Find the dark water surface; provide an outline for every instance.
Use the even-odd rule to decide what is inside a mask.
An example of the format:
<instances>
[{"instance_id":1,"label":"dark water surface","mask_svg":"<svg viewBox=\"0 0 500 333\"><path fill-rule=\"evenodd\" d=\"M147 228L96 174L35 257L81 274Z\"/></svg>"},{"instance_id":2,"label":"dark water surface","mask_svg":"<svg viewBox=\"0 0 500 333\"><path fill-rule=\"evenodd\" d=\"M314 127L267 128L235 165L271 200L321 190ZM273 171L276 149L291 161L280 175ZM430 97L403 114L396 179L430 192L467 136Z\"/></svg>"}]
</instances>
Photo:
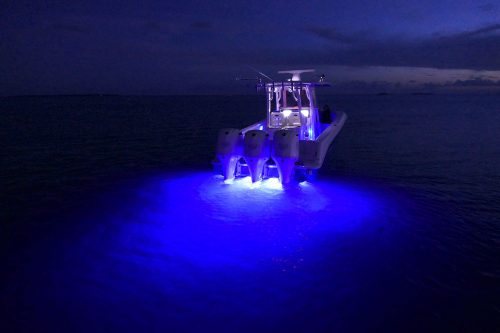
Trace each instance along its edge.
<instances>
[{"instance_id":1,"label":"dark water surface","mask_svg":"<svg viewBox=\"0 0 500 333\"><path fill-rule=\"evenodd\" d=\"M324 96L320 100L346 112L350 116L316 180L282 189L272 180L253 186L243 179L228 185L209 171L218 128L243 127L263 117L263 96L104 97L21 97L0 99L1 185L1 242L3 269L0 299L3 332L125 332L500 332L500 96Z\"/></svg>"}]
</instances>

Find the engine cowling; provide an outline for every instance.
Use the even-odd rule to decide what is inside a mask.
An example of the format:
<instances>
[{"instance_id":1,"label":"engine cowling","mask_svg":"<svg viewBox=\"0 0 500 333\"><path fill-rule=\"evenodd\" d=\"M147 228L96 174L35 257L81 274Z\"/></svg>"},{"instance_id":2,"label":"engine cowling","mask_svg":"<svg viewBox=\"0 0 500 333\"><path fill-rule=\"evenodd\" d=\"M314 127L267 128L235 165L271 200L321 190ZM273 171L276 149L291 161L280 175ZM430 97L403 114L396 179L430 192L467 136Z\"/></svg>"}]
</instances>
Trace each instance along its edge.
<instances>
[{"instance_id":1,"label":"engine cowling","mask_svg":"<svg viewBox=\"0 0 500 333\"><path fill-rule=\"evenodd\" d=\"M263 170L265 163L270 157L270 152L269 135L265 131L259 130L250 130L245 133L244 140L244 149L243 156L247 164L253 183L262 179Z\"/></svg>"},{"instance_id":2,"label":"engine cowling","mask_svg":"<svg viewBox=\"0 0 500 333\"><path fill-rule=\"evenodd\" d=\"M274 133L272 154L271 155L277 166L280 180L284 184L289 183L295 170L295 163L299 157L299 137L296 130L279 130Z\"/></svg>"},{"instance_id":3,"label":"engine cowling","mask_svg":"<svg viewBox=\"0 0 500 333\"><path fill-rule=\"evenodd\" d=\"M239 129L228 128L226 129L222 129L219 131L216 150L216 154L221 164L224 179L230 179L234 178L236 166L238 161L242 155L242 141L243 137Z\"/></svg>"}]
</instances>

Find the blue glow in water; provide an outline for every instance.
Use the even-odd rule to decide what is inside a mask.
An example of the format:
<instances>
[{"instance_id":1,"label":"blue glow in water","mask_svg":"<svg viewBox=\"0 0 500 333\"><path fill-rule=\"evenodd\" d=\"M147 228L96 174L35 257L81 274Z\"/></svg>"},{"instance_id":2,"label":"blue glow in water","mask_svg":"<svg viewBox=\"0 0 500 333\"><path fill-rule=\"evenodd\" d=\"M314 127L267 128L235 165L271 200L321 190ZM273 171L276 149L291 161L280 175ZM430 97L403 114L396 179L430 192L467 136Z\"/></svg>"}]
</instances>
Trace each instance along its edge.
<instances>
[{"instance_id":1,"label":"blue glow in water","mask_svg":"<svg viewBox=\"0 0 500 333\"><path fill-rule=\"evenodd\" d=\"M199 265L252 264L294 251L306 244L312 233L319 232L341 232L352 231L368 222L381 204L375 195L369 191L335 182L301 183L283 188L277 179L271 179L252 184L249 177L228 181L208 173L195 173L169 176L164 179L153 181L139 191L140 200L126 207L127 217L120 221L122 241L137 246L149 246L139 240L148 239L156 244L158 250L181 257Z\"/></svg>"},{"instance_id":2,"label":"blue glow in water","mask_svg":"<svg viewBox=\"0 0 500 333\"><path fill-rule=\"evenodd\" d=\"M26 276L31 277L48 265L52 268L25 292L27 302L40 313L40 320L31 321L33 326L50 329L60 324L60 312L68 313L87 331L97 331L103 326L122 331L201 331L236 332L276 331L276 324L287 332L300 325L289 317L300 314L311 318L300 331L318 331L327 321L343 327L354 321L341 317L346 313L353 314L352 305L346 308L343 294L354 300L368 300L372 305L378 301L379 295L370 295L374 278L382 286L387 278L372 267L374 262L384 265L397 252L375 244L379 238L378 228L385 223L383 215L388 201L381 193L365 187L331 180L297 183L283 188L275 178L253 184L248 177L228 182L207 172L164 175L107 196L106 204L82 222L89 227L72 239L60 237L41 248L56 248L50 256L38 255L35 266L27 266ZM328 320L321 319L321 309L330 309Z\"/></svg>"}]
</instances>

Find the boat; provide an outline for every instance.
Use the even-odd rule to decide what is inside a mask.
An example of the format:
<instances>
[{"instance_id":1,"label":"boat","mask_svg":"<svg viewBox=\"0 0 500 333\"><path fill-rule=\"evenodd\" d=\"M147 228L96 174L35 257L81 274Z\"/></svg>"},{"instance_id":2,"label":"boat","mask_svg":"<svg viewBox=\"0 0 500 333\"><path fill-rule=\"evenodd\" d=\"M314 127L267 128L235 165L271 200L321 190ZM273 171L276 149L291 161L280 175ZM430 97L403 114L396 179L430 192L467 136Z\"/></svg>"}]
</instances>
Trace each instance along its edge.
<instances>
[{"instance_id":1,"label":"boat","mask_svg":"<svg viewBox=\"0 0 500 333\"><path fill-rule=\"evenodd\" d=\"M315 71L309 69L303 70L281 71L277 73L289 75L287 80L276 81L265 75L269 82L264 82L260 79L257 85L258 90L265 90L267 97L266 118L242 129L230 128L221 129L218 134L214 167L227 181L238 177L251 177L252 182L257 182L263 179L277 177L282 184L287 184L294 180L301 181L306 180L312 176L322 165L334 139L341 130L347 118L346 114L340 111L332 111L326 106L319 111L315 91L316 87L326 87L331 86L325 80L325 75L320 76L319 82L306 82L301 79L302 74Z\"/></svg>"}]
</instances>

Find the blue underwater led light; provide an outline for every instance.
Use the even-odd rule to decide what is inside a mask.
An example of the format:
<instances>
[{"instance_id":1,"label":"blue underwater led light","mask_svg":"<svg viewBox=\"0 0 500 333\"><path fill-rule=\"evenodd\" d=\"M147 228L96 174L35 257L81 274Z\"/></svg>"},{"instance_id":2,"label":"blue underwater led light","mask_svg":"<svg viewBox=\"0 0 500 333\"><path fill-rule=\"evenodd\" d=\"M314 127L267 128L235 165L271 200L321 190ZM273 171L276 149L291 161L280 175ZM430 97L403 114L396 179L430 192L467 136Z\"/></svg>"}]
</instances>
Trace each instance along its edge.
<instances>
[{"instance_id":1,"label":"blue underwater led light","mask_svg":"<svg viewBox=\"0 0 500 333\"><path fill-rule=\"evenodd\" d=\"M346 232L354 230L368 221L381 203L373 192L355 186L329 181L295 183L284 188L277 178L272 178L252 184L250 177L224 181L222 177L205 172L172 175L155 179L139 190L137 201L128 205L123 211L120 218L122 240L128 242L138 238L158 245L156 251L183 256L187 260L203 265L221 264L241 261L242 256L246 258L245 264L254 263L264 257L274 256L292 249L307 239L306 234L320 230L324 232ZM142 243L134 241L135 245Z\"/></svg>"}]
</instances>

